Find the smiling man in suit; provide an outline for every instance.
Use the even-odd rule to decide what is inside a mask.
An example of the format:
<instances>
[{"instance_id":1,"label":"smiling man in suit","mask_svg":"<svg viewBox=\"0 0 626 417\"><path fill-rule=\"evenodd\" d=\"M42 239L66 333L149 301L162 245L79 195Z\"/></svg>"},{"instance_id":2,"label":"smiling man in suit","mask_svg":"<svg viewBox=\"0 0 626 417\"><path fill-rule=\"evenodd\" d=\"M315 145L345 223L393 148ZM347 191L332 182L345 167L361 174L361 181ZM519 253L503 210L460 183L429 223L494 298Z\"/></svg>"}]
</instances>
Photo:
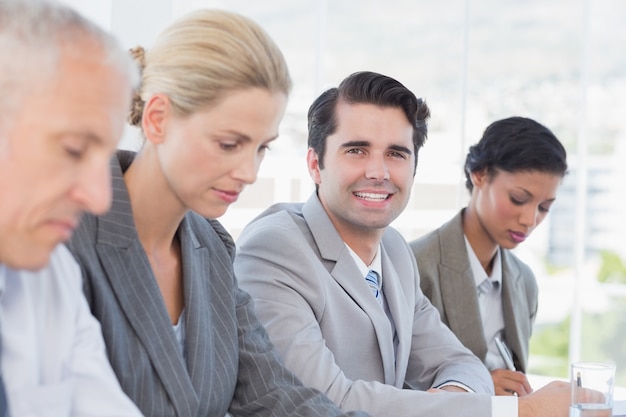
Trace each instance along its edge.
<instances>
[{"instance_id":1,"label":"smiling man in suit","mask_svg":"<svg viewBox=\"0 0 626 417\"><path fill-rule=\"evenodd\" d=\"M417 155L426 138L429 110L425 103L395 79L376 73L360 72L347 77L338 87L327 90L310 106L307 165L317 190L306 203L283 203L272 206L249 224L239 238L235 268L240 285L255 297L256 311L288 367L306 384L322 390L343 409L359 408L377 416L518 416L567 416L570 385L558 382L527 397L525 402L512 397L494 397L490 375L480 361L466 349L441 321L438 312L422 294L414 256L404 238L389 225L402 211L408 202L417 164Z\"/></svg>"}]
</instances>

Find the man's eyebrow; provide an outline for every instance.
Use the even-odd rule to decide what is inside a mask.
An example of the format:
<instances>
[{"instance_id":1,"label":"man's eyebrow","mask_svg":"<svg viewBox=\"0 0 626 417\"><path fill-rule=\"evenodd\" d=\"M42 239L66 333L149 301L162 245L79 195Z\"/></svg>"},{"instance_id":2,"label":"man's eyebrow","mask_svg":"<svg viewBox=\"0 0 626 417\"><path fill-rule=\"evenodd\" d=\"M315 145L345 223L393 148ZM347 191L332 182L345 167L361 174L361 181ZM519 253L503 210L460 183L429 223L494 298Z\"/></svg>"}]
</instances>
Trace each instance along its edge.
<instances>
[{"instance_id":1,"label":"man's eyebrow","mask_svg":"<svg viewBox=\"0 0 626 417\"><path fill-rule=\"evenodd\" d=\"M371 142L364 140L355 140L346 142L341 145L342 148L357 147L366 147L371 146ZM410 155L413 153L411 149L401 145L391 144L388 149L403 153Z\"/></svg>"},{"instance_id":2,"label":"man's eyebrow","mask_svg":"<svg viewBox=\"0 0 626 417\"><path fill-rule=\"evenodd\" d=\"M355 140L353 141L349 141L342 144L341 145L342 148L355 147L367 147L372 145L369 141L361 140Z\"/></svg>"},{"instance_id":3,"label":"man's eyebrow","mask_svg":"<svg viewBox=\"0 0 626 417\"><path fill-rule=\"evenodd\" d=\"M412 154L412 150L404 146L400 145L391 145L390 144L389 149L393 150L410 155Z\"/></svg>"}]
</instances>

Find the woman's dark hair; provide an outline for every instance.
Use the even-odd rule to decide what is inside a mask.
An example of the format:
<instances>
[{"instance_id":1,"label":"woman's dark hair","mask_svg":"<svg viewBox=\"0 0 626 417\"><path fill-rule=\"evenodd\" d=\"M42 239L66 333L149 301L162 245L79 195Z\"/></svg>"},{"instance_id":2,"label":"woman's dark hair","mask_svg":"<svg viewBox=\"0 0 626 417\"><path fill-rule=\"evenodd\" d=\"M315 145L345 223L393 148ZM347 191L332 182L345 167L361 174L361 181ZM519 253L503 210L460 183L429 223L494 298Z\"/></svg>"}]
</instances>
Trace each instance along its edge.
<instances>
[{"instance_id":1,"label":"woman's dark hair","mask_svg":"<svg viewBox=\"0 0 626 417\"><path fill-rule=\"evenodd\" d=\"M469 148L465 164L466 188L471 192L473 188L471 173L486 170L487 174L491 176L499 169L507 172L532 171L544 172L564 176L567 171L566 152L562 144L550 130L541 124L531 119L522 117L511 117L494 122L488 126L479 142Z\"/></svg>"}]
</instances>

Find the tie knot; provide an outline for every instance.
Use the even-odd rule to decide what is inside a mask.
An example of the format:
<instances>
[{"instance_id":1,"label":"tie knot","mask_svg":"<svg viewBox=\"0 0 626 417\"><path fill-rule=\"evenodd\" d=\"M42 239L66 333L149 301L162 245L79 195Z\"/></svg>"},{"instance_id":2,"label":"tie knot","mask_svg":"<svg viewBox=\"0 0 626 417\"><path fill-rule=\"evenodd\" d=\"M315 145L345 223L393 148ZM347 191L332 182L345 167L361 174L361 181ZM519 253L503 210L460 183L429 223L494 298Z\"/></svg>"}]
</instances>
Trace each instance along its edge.
<instances>
[{"instance_id":1,"label":"tie knot","mask_svg":"<svg viewBox=\"0 0 626 417\"><path fill-rule=\"evenodd\" d=\"M372 282L378 285L378 274L376 271L372 270L370 270L366 276L365 278L368 282Z\"/></svg>"},{"instance_id":2,"label":"tie knot","mask_svg":"<svg viewBox=\"0 0 626 417\"><path fill-rule=\"evenodd\" d=\"M484 295L489 293L490 292L495 289L498 289L499 283L488 278L486 278L478 287L478 292L480 295Z\"/></svg>"},{"instance_id":3,"label":"tie knot","mask_svg":"<svg viewBox=\"0 0 626 417\"><path fill-rule=\"evenodd\" d=\"M382 304L382 299L380 291L379 277L377 272L371 269L365 277L365 279L369 286L375 298Z\"/></svg>"}]
</instances>

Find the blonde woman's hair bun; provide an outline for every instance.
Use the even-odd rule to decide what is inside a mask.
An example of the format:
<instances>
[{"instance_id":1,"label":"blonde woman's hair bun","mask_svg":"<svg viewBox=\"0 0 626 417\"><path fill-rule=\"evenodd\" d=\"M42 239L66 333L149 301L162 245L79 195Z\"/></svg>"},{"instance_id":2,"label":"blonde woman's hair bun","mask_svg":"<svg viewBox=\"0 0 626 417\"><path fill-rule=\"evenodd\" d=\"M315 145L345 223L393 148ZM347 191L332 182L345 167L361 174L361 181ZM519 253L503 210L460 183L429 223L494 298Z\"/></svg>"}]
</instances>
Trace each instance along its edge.
<instances>
[{"instance_id":1,"label":"blonde woman's hair bun","mask_svg":"<svg viewBox=\"0 0 626 417\"><path fill-rule=\"evenodd\" d=\"M128 117L128 123L133 126L141 127L142 118L144 105L145 103L141 96L141 83L138 88L133 93L130 111ZM139 69L141 75L145 67L145 49L141 46L137 46L129 50L129 52Z\"/></svg>"}]
</instances>

